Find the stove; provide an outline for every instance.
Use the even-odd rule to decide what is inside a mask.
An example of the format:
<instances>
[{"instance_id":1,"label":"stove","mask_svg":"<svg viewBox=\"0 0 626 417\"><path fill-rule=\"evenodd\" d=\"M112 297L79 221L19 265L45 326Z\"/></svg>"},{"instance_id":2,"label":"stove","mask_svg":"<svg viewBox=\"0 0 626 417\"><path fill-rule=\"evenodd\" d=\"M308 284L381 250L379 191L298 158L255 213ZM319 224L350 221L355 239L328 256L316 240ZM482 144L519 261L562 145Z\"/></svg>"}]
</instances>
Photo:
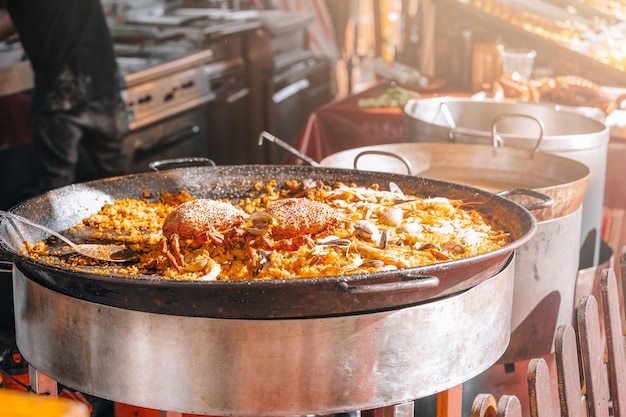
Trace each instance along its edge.
<instances>
[{"instance_id":1,"label":"stove","mask_svg":"<svg viewBox=\"0 0 626 417\"><path fill-rule=\"evenodd\" d=\"M219 416L266 416L326 415L364 410L367 416L386 415L397 405L413 406L411 401L456 387L491 367L506 348L509 339L514 263L512 259L500 273L468 290L426 303L368 313L315 318L257 319L233 319L150 313L134 307L121 308L62 294L43 285L15 265L13 271L16 312L17 346L29 365L31 386L36 393L56 393L56 382L86 394L155 411L151 415L179 416L183 413ZM480 303L491 294L500 294L489 303ZM411 408L401 416L414 416Z\"/></svg>"},{"instance_id":2,"label":"stove","mask_svg":"<svg viewBox=\"0 0 626 417\"><path fill-rule=\"evenodd\" d=\"M249 162L247 146L256 142L256 136L242 120L247 120L252 111L250 107L250 90L244 57L244 33L258 28L261 24L255 19L232 20L211 13L175 14L181 3L148 2L136 4L111 20L109 24L114 39L117 43L118 60L127 84L127 102L133 118L129 125L136 130L190 109L197 109L198 117L192 122L174 127L175 131L188 134L199 129L203 131L195 148L181 149L178 155L154 152L154 147L160 140L148 138L143 133L133 146L152 149L142 157L140 165L145 168L148 158L206 156L220 164L243 164ZM179 134L165 142L178 141Z\"/></svg>"},{"instance_id":3,"label":"stove","mask_svg":"<svg viewBox=\"0 0 626 417\"><path fill-rule=\"evenodd\" d=\"M254 89L252 95L253 108L259 109L261 113L261 120L251 121L289 144L294 144L308 117L314 110L332 101L333 97L330 59L313 55L308 46L307 27L314 19L314 14L307 12L290 12L278 10L258 11L264 30L249 33L247 57L250 68L250 83ZM287 153L276 147L265 147L262 152L257 152L255 163L285 163Z\"/></svg>"},{"instance_id":4,"label":"stove","mask_svg":"<svg viewBox=\"0 0 626 417\"><path fill-rule=\"evenodd\" d=\"M185 34L189 38L201 44L218 40L230 35L242 33L259 28L261 24L255 13L246 12L234 12L217 9L172 7L168 9L158 6L129 13L125 18L129 24L150 25L163 29L169 28Z\"/></svg>"},{"instance_id":5,"label":"stove","mask_svg":"<svg viewBox=\"0 0 626 417\"><path fill-rule=\"evenodd\" d=\"M207 144L208 138L204 115L208 103L215 99L215 93L211 91L205 70L219 58L213 49L198 49L186 40L177 40L162 44L155 44L143 42L127 43L115 43L115 49L119 68L125 83L123 98L126 104L128 123L128 133L124 139L123 149L125 161L125 171L131 173L148 171L150 163L159 160L184 157L208 156Z\"/></svg>"},{"instance_id":6,"label":"stove","mask_svg":"<svg viewBox=\"0 0 626 417\"><path fill-rule=\"evenodd\" d=\"M211 124L208 149L200 150L208 152L211 159L220 164L282 163L286 155L276 148L258 148L258 135L264 131L269 131L289 143L294 143L310 112L333 100L330 59L313 56L308 46L307 26L315 20L315 14L311 12L296 12L273 9L236 10L220 8L200 7L195 0L161 2L149 0L128 6L118 18L118 24L113 26L113 37L144 30L143 40L130 43L139 50L145 50L154 45L168 43L180 45L182 41L202 50L212 49L214 62L223 62L221 76L213 76L209 81L209 92L221 92L209 102L207 117ZM152 94L146 94L142 89L133 102L133 107L156 111L162 107L154 103ZM180 85L163 87L160 97L161 103L175 87L179 93L182 89ZM118 32L116 26L123 26ZM142 116L136 110L135 115Z\"/></svg>"},{"instance_id":7,"label":"stove","mask_svg":"<svg viewBox=\"0 0 626 417\"><path fill-rule=\"evenodd\" d=\"M210 49L203 50L188 54L172 53L160 48L144 48L131 56L118 56L117 60L126 85L124 93L124 99L131 117L129 124L129 130L135 131L154 123L172 116L206 104L214 98L215 94L210 90L208 81L204 69L214 61L214 51Z\"/></svg>"}]
</instances>

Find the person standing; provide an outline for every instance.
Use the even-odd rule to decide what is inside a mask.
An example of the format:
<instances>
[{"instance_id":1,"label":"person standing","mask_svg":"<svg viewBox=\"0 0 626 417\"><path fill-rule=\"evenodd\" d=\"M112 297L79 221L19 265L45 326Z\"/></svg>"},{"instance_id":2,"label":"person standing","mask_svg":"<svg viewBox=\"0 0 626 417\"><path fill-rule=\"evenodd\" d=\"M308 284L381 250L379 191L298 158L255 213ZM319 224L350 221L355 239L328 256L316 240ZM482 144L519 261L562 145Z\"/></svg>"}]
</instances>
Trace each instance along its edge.
<instances>
[{"instance_id":1,"label":"person standing","mask_svg":"<svg viewBox=\"0 0 626 417\"><path fill-rule=\"evenodd\" d=\"M96 179L123 174L122 153L122 139L127 129L126 110L121 95L124 85L115 58L113 44L100 0L0 0L7 12L0 19L0 39L5 39L15 31L30 62L34 73L34 87L31 105L33 142L37 153L39 177L36 194L76 182L78 162L90 167L91 177L81 179ZM78 157L84 149L84 156Z\"/></svg>"}]
</instances>

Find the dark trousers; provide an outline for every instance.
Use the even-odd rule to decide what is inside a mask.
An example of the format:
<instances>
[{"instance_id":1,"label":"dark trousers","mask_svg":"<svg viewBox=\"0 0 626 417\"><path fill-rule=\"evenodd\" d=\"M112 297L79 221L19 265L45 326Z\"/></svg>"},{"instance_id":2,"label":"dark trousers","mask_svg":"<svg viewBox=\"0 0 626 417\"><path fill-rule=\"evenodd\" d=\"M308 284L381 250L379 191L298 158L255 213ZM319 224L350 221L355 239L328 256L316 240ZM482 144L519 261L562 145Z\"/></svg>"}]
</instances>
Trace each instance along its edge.
<instances>
[{"instance_id":1,"label":"dark trousers","mask_svg":"<svg viewBox=\"0 0 626 417\"><path fill-rule=\"evenodd\" d=\"M40 193L76 182L76 170L79 159L79 148L84 150L92 167L93 180L122 174L122 140L126 130L125 106L121 98L116 98L89 103L83 111L46 111L40 112L34 109L33 116L33 140L37 150L40 178L38 186Z\"/></svg>"}]
</instances>

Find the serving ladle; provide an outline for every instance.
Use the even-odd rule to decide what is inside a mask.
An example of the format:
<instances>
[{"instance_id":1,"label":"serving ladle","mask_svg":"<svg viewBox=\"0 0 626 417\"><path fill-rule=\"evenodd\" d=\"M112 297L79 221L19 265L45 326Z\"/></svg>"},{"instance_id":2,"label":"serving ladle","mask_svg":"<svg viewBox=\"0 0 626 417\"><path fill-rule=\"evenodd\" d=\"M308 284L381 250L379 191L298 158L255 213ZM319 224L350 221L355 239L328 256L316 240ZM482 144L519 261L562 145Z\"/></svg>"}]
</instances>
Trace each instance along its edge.
<instances>
[{"instance_id":1,"label":"serving ladle","mask_svg":"<svg viewBox=\"0 0 626 417\"><path fill-rule=\"evenodd\" d=\"M76 252L84 256L101 261L112 262L129 262L138 256L130 250L125 245L109 244L97 244L83 243L79 244L74 242L65 236L56 231L29 219L12 213L0 210L0 215L5 217L34 227L46 232L62 241L70 247Z\"/></svg>"}]
</instances>

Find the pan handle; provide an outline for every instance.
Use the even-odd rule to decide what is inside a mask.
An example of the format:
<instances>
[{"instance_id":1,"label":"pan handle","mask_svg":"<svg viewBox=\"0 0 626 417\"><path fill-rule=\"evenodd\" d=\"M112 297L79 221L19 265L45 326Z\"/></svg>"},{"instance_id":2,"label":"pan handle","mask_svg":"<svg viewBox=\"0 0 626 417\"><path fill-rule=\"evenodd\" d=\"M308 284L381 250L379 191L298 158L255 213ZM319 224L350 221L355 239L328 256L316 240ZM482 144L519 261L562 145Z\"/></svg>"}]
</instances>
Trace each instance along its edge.
<instances>
[{"instance_id":1,"label":"pan handle","mask_svg":"<svg viewBox=\"0 0 626 417\"><path fill-rule=\"evenodd\" d=\"M504 113L496 116L492 123L492 144L494 148L499 147L503 145L503 141L501 136L497 132L497 125L503 120L507 118L526 118L531 120L537 123L539 127L539 136L537 142L533 148L533 152L537 151L540 146L543 139L544 125L542 121L530 115L523 114L509 113Z\"/></svg>"},{"instance_id":2,"label":"pan handle","mask_svg":"<svg viewBox=\"0 0 626 417\"><path fill-rule=\"evenodd\" d=\"M404 164L407 169L408 175L412 175L412 167L410 161L406 158L393 152L380 150L364 150L356 155L353 163L354 169L358 169L358 160L363 156L371 154L377 155L388 156L395 158L399 160Z\"/></svg>"},{"instance_id":3,"label":"pan handle","mask_svg":"<svg viewBox=\"0 0 626 417\"><path fill-rule=\"evenodd\" d=\"M179 158L169 159L151 162L149 165L150 171L162 171L175 168L188 167L208 166L215 167L216 165L214 161L210 159L202 157L189 157L187 158Z\"/></svg>"},{"instance_id":4,"label":"pan handle","mask_svg":"<svg viewBox=\"0 0 626 417\"><path fill-rule=\"evenodd\" d=\"M554 204L554 200L551 196L529 189L518 188L514 189L505 190L495 193L497 195L503 197L510 195L524 195L536 198L542 201L537 203L536 203L523 206L530 211L542 209L550 207Z\"/></svg>"},{"instance_id":5,"label":"pan handle","mask_svg":"<svg viewBox=\"0 0 626 417\"><path fill-rule=\"evenodd\" d=\"M448 138L451 142L455 142L455 137L454 133L457 128L456 122L455 121L446 103L442 102L440 105L440 110L446 122L450 128L448 132Z\"/></svg>"},{"instance_id":6,"label":"pan handle","mask_svg":"<svg viewBox=\"0 0 626 417\"><path fill-rule=\"evenodd\" d=\"M413 291L437 287L439 284L439 278L434 276L415 276L405 275L406 280L396 282L362 285L351 285L344 281L340 282L338 286L340 289L350 294L370 294L390 292Z\"/></svg>"},{"instance_id":7,"label":"pan handle","mask_svg":"<svg viewBox=\"0 0 626 417\"><path fill-rule=\"evenodd\" d=\"M1 242L0 245L0 269L4 271L4 265L15 263L19 258L20 257L8 249L8 247L5 242ZM2 239L1 237L0 240Z\"/></svg>"},{"instance_id":8,"label":"pan handle","mask_svg":"<svg viewBox=\"0 0 626 417\"><path fill-rule=\"evenodd\" d=\"M463 142L463 135L467 135L472 136L476 134L474 130L461 127L458 127L447 104L445 102L441 102L439 106L440 110L445 122L449 128L447 132L447 138L449 141L454 143L459 142Z\"/></svg>"}]
</instances>

